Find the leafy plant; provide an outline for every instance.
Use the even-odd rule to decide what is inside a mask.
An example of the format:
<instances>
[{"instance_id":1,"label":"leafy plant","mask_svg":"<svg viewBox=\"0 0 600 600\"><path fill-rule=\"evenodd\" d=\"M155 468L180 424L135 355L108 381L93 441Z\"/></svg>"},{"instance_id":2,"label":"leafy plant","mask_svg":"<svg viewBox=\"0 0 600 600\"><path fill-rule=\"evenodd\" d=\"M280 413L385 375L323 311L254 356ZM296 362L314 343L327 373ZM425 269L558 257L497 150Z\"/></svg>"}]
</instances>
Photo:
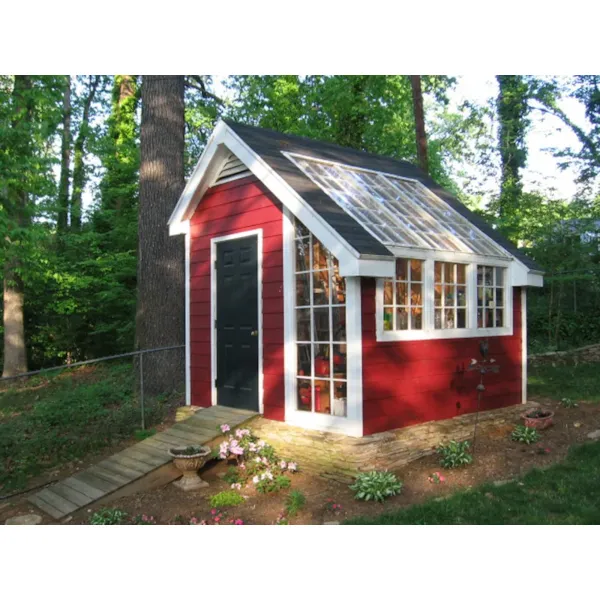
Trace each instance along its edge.
<instances>
[{"instance_id":1,"label":"leafy plant","mask_svg":"<svg viewBox=\"0 0 600 600\"><path fill-rule=\"evenodd\" d=\"M240 483L240 476L236 468L232 466L230 466L227 471L223 477L224 481L231 484L235 484Z\"/></svg>"},{"instance_id":2,"label":"leafy plant","mask_svg":"<svg viewBox=\"0 0 600 600\"><path fill-rule=\"evenodd\" d=\"M288 489L291 485L291 481L288 476L280 475L269 477L269 472L262 474L266 477L259 479L256 483L256 489L261 493L266 493L277 492L283 489Z\"/></svg>"},{"instance_id":3,"label":"leafy plant","mask_svg":"<svg viewBox=\"0 0 600 600\"><path fill-rule=\"evenodd\" d=\"M329 498L326 502L325 507L325 511L332 512L337 515L342 509L342 505L338 503L336 503L333 499Z\"/></svg>"},{"instance_id":4,"label":"leafy plant","mask_svg":"<svg viewBox=\"0 0 600 600\"><path fill-rule=\"evenodd\" d=\"M560 400L560 403L562 407L567 408L573 408L578 406L578 403L574 400L570 398L566 397Z\"/></svg>"},{"instance_id":5,"label":"leafy plant","mask_svg":"<svg viewBox=\"0 0 600 600\"><path fill-rule=\"evenodd\" d=\"M288 496L286 500L286 509L288 517L293 517L305 506L306 502L306 497L301 491L297 490L292 490Z\"/></svg>"},{"instance_id":6,"label":"leafy plant","mask_svg":"<svg viewBox=\"0 0 600 600\"><path fill-rule=\"evenodd\" d=\"M472 463L473 459L472 455L469 453L470 445L469 441L458 442L453 440L445 444L437 447L436 451L441 457L440 463L442 467L451 469Z\"/></svg>"},{"instance_id":7,"label":"leafy plant","mask_svg":"<svg viewBox=\"0 0 600 600\"><path fill-rule=\"evenodd\" d=\"M205 449L201 446L189 446L184 448L178 449L171 449L172 454L179 456L188 456L198 454L203 454Z\"/></svg>"},{"instance_id":8,"label":"leafy plant","mask_svg":"<svg viewBox=\"0 0 600 600\"><path fill-rule=\"evenodd\" d=\"M135 515L132 519L132 524L137 525L156 525L157 523L154 517L149 515L143 514Z\"/></svg>"},{"instance_id":9,"label":"leafy plant","mask_svg":"<svg viewBox=\"0 0 600 600\"><path fill-rule=\"evenodd\" d=\"M136 439L141 441L150 437L156 434L156 429L147 429L145 430L139 429L134 432L134 436Z\"/></svg>"},{"instance_id":10,"label":"leafy plant","mask_svg":"<svg viewBox=\"0 0 600 600\"><path fill-rule=\"evenodd\" d=\"M513 431L511 435L511 439L518 442L528 444L532 444L538 442L541 436L537 429L529 427L522 425L517 425Z\"/></svg>"},{"instance_id":11,"label":"leafy plant","mask_svg":"<svg viewBox=\"0 0 600 600\"><path fill-rule=\"evenodd\" d=\"M398 494L401 490L403 484L397 478L393 473L385 471L386 472L370 471L372 472L361 474L357 477L355 482L349 486L351 490L355 491L355 498L360 500L369 501L374 500L382 503L386 498Z\"/></svg>"},{"instance_id":12,"label":"leafy plant","mask_svg":"<svg viewBox=\"0 0 600 600\"><path fill-rule=\"evenodd\" d=\"M209 501L212 508L218 508L230 506L236 506L243 503L245 501L244 497L237 492L232 490L227 490L218 493L212 496Z\"/></svg>"},{"instance_id":13,"label":"leafy plant","mask_svg":"<svg viewBox=\"0 0 600 600\"><path fill-rule=\"evenodd\" d=\"M104 509L97 512L93 513L89 520L90 525L118 525L123 523L127 517L127 513L118 509Z\"/></svg>"}]
</instances>

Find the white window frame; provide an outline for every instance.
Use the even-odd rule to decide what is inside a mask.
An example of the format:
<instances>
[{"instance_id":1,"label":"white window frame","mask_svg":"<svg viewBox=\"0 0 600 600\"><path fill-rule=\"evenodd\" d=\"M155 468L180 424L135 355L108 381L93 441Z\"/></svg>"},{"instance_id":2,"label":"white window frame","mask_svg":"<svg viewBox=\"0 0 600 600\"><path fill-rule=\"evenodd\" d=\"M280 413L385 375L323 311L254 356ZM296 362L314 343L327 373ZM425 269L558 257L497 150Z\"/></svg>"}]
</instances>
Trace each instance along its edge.
<instances>
[{"instance_id":1,"label":"white window frame","mask_svg":"<svg viewBox=\"0 0 600 600\"><path fill-rule=\"evenodd\" d=\"M402 254L398 253L397 258L420 258L424 260L423 293L424 298L423 317L423 328L419 330L384 330L384 279L378 277L376 287L376 340L382 342L440 339L456 339L463 338L509 336L513 334L513 315L512 278L513 263L477 256L470 257L463 255L459 257L445 254L441 256L432 255L416 257L413 253ZM467 313L466 328L442 329L435 329L434 322L434 262L446 262L466 264L467 304ZM504 327L496 328L477 328L477 265L505 268L504 286L505 292Z\"/></svg>"}]
</instances>

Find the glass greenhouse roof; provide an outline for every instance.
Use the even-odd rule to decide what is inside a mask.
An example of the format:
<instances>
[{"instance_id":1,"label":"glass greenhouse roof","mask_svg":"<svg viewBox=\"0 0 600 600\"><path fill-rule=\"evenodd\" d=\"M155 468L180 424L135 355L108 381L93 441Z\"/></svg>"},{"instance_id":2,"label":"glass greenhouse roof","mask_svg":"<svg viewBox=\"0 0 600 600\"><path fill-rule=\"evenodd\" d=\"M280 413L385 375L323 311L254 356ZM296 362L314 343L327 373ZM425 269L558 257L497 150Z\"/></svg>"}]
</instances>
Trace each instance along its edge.
<instances>
[{"instance_id":1,"label":"glass greenhouse roof","mask_svg":"<svg viewBox=\"0 0 600 600\"><path fill-rule=\"evenodd\" d=\"M384 245L478 254L505 258L511 255L480 231L469 221L418 181L390 174L368 170L290 153L283 153L330 197Z\"/></svg>"}]
</instances>

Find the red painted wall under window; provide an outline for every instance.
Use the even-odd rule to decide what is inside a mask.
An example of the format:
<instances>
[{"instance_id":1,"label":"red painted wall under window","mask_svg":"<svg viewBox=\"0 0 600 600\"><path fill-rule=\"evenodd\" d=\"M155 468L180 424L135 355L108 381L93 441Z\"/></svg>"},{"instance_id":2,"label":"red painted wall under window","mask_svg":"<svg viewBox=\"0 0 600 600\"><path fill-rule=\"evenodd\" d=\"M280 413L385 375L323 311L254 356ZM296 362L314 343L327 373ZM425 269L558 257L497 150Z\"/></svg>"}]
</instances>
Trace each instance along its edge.
<instances>
[{"instance_id":1,"label":"red painted wall under window","mask_svg":"<svg viewBox=\"0 0 600 600\"><path fill-rule=\"evenodd\" d=\"M365 435L429 421L446 419L476 410L476 387L479 382L479 374L466 371L472 357L480 360L479 343L484 338L473 338L393 342L376 342L375 317L375 279L365 277L362 282L363 400L363 422ZM515 288L513 294L513 336L489 337L489 358L495 358L500 368L499 374L486 374L484 380L486 388L480 409L487 410L520 403L522 399L521 330L521 289Z\"/></svg>"},{"instance_id":2,"label":"red painted wall under window","mask_svg":"<svg viewBox=\"0 0 600 600\"><path fill-rule=\"evenodd\" d=\"M211 302L210 253L211 239L254 229L263 229L263 263L262 267L264 410L265 417L277 420L284 420L284 372L283 273L282 230L283 226L282 205L255 177L251 176L211 188L207 191L191 219L190 271L191 401L193 405L211 406Z\"/></svg>"}]
</instances>

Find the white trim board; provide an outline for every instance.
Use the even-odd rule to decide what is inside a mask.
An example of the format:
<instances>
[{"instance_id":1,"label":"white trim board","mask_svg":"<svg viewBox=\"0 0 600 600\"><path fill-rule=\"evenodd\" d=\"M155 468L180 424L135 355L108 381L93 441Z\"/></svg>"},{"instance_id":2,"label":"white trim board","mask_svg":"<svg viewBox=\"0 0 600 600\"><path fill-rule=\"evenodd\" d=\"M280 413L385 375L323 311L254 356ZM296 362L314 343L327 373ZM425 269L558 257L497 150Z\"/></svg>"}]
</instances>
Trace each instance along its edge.
<instances>
[{"instance_id":1,"label":"white trim board","mask_svg":"<svg viewBox=\"0 0 600 600\"><path fill-rule=\"evenodd\" d=\"M216 253L218 243L253 236L257 237L258 316L258 375L259 413L263 415L264 409L263 401L264 396L263 349L263 247L263 229L258 229L251 230L212 238L210 248L211 263L210 269L211 292L210 297L211 307L210 312L211 322L210 326L211 350L211 405L217 405L217 390L215 385L217 374L217 355L216 351L217 343L216 326L217 312Z\"/></svg>"},{"instance_id":2,"label":"white trim board","mask_svg":"<svg viewBox=\"0 0 600 600\"><path fill-rule=\"evenodd\" d=\"M187 406L191 405L191 339L190 341L191 331L190 302L191 286L190 270L191 254L191 242L189 226L190 221L187 221L188 226L185 235L185 300L185 380L186 388L185 401Z\"/></svg>"},{"instance_id":3,"label":"white trim board","mask_svg":"<svg viewBox=\"0 0 600 600\"><path fill-rule=\"evenodd\" d=\"M527 343L528 343L527 326L527 290L524 286L521 290L521 329L522 351L522 355L521 359L522 363L522 402L524 405L527 401L528 366L527 362L528 358Z\"/></svg>"}]
</instances>

